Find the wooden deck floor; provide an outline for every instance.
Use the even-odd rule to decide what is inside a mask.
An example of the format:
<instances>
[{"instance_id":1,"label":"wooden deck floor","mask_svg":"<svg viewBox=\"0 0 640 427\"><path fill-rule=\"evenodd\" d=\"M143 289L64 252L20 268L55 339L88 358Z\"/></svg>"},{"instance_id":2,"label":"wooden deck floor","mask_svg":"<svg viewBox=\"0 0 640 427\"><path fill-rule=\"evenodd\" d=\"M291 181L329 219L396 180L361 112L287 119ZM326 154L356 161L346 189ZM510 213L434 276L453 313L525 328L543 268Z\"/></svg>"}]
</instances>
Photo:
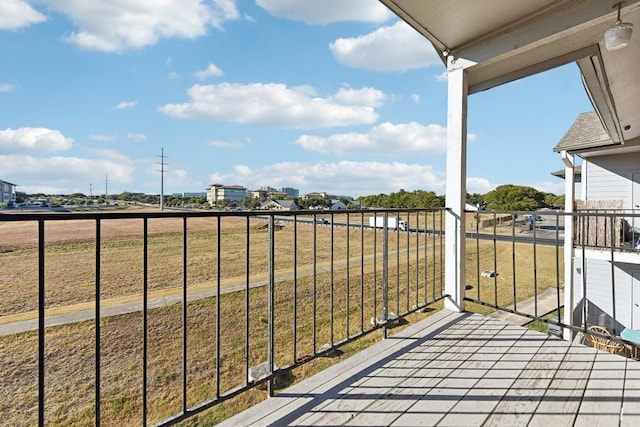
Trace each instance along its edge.
<instances>
[{"instance_id":1,"label":"wooden deck floor","mask_svg":"<svg viewBox=\"0 0 640 427\"><path fill-rule=\"evenodd\" d=\"M339 363L224 422L222 426L379 426L416 426L420 425L461 426L493 425L498 426L594 426L640 425L640 362L570 343L484 316L466 313L461 314L443 310L360 353Z\"/></svg>"}]
</instances>

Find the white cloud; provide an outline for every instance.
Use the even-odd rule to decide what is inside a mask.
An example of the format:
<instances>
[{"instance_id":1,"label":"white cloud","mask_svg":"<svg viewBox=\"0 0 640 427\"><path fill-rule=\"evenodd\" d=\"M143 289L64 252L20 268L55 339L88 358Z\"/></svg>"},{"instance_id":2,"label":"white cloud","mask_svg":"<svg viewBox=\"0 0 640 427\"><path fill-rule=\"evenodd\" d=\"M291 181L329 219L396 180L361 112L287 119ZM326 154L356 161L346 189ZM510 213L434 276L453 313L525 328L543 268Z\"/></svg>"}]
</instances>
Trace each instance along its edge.
<instances>
[{"instance_id":1,"label":"white cloud","mask_svg":"<svg viewBox=\"0 0 640 427\"><path fill-rule=\"evenodd\" d=\"M207 144L208 145L215 148L241 149L245 149L250 145L250 141L243 142L239 141L221 141L218 140L214 141L208 141Z\"/></svg>"},{"instance_id":2,"label":"white cloud","mask_svg":"<svg viewBox=\"0 0 640 427\"><path fill-rule=\"evenodd\" d=\"M412 94L411 96L411 100L415 103L418 104L420 101L420 96L416 94Z\"/></svg>"},{"instance_id":3,"label":"white cloud","mask_svg":"<svg viewBox=\"0 0 640 427\"><path fill-rule=\"evenodd\" d=\"M565 194L566 189L564 180L560 181L561 182L553 182L545 181L537 182L533 184L522 184L524 185L528 185L542 192L552 193L556 195L561 195Z\"/></svg>"},{"instance_id":4,"label":"white cloud","mask_svg":"<svg viewBox=\"0 0 640 427\"><path fill-rule=\"evenodd\" d=\"M468 193L472 193L485 194L493 189L497 186L495 184L491 184L490 181L484 178L472 177L467 177L466 184L466 190Z\"/></svg>"},{"instance_id":5,"label":"white cloud","mask_svg":"<svg viewBox=\"0 0 640 427\"><path fill-rule=\"evenodd\" d=\"M368 154L399 155L405 154L424 155L446 151L446 128L436 124L424 125L414 122L403 124L394 124L386 122L372 128L368 133L352 133L337 134L326 137L303 135L298 138L295 143L306 150L320 152L324 154L335 154L340 155L349 153Z\"/></svg>"},{"instance_id":6,"label":"white cloud","mask_svg":"<svg viewBox=\"0 0 640 427\"><path fill-rule=\"evenodd\" d=\"M328 127L374 123L378 118L375 107L381 106L386 97L381 91L372 88L354 89L341 89L337 94L324 98L316 96L314 89L308 86L288 87L283 84L236 84L224 83L216 85L194 85L187 91L192 102L179 104L169 104L159 107L159 111L169 116L180 118L191 118L259 125L276 128L299 128L314 129Z\"/></svg>"},{"instance_id":7,"label":"white cloud","mask_svg":"<svg viewBox=\"0 0 640 427\"><path fill-rule=\"evenodd\" d=\"M119 109L129 109L134 107L137 105L137 101L125 101L121 102L114 108Z\"/></svg>"},{"instance_id":8,"label":"white cloud","mask_svg":"<svg viewBox=\"0 0 640 427\"><path fill-rule=\"evenodd\" d=\"M436 76L436 80L440 82L444 82L448 81L448 75L447 71L445 71L437 75Z\"/></svg>"},{"instance_id":9,"label":"white cloud","mask_svg":"<svg viewBox=\"0 0 640 427\"><path fill-rule=\"evenodd\" d=\"M419 189L434 191L438 194L443 194L445 188L444 173L435 171L431 165L397 163L341 161L339 162L303 163L287 162L270 165L255 169L242 165L236 166L231 174L212 174L209 178L209 182L241 183L251 189L258 188L266 182L273 186L288 186L300 189L301 192L322 191L344 195L356 196L393 192L402 189L409 191Z\"/></svg>"},{"instance_id":10,"label":"white cloud","mask_svg":"<svg viewBox=\"0 0 640 427\"><path fill-rule=\"evenodd\" d=\"M43 0L50 8L66 15L77 25L78 30L63 37L65 40L84 49L111 52L119 52L129 49L136 49L155 44L160 38L175 38L192 39L206 35L208 29L212 27L220 29L226 20L237 19L239 15L233 0L214 0L206 2L202 0L165 0L161 1L149 0L126 1L120 0Z\"/></svg>"},{"instance_id":11,"label":"white cloud","mask_svg":"<svg viewBox=\"0 0 640 427\"><path fill-rule=\"evenodd\" d=\"M178 73L174 71L172 71L167 74L167 78L170 80L175 80L179 78L180 77Z\"/></svg>"},{"instance_id":12,"label":"white cloud","mask_svg":"<svg viewBox=\"0 0 640 427\"><path fill-rule=\"evenodd\" d=\"M0 3L0 29L7 29L11 30L25 27L46 21L47 17L42 14L29 5L26 1L20 0L2 0Z\"/></svg>"},{"instance_id":13,"label":"white cloud","mask_svg":"<svg viewBox=\"0 0 640 427\"><path fill-rule=\"evenodd\" d=\"M304 22L310 24L326 24L334 22L347 21L353 21L382 23L394 16L387 8L377 1L367 0L306 0L302 1L298 0L256 0L256 4L264 9L271 15Z\"/></svg>"},{"instance_id":14,"label":"white cloud","mask_svg":"<svg viewBox=\"0 0 640 427\"><path fill-rule=\"evenodd\" d=\"M204 80L210 77L219 77L224 75L223 71L214 64L209 64L207 68L204 70L196 72L195 75L199 80Z\"/></svg>"},{"instance_id":15,"label":"white cloud","mask_svg":"<svg viewBox=\"0 0 640 427\"><path fill-rule=\"evenodd\" d=\"M9 92L15 89L15 87L13 84L9 83L0 83L0 92Z\"/></svg>"},{"instance_id":16,"label":"white cloud","mask_svg":"<svg viewBox=\"0 0 640 427\"><path fill-rule=\"evenodd\" d=\"M115 135L89 135L89 140L109 142L115 141L119 138Z\"/></svg>"},{"instance_id":17,"label":"white cloud","mask_svg":"<svg viewBox=\"0 0 640 427\"><path fill-rule=\"evenodd\" d=\"M346 65L357 68L379 71L405 71L411 69L424 68L433 65L439 65L443 66L435 50L425 37L420 34L403 21L398 21L394 25L381 27L369 34L353 38L341 38L330 44L330 50L337 61Z\"/></svg>"},{"instance_id":18,"label":"white cloud","mask_svg":"<svg viewBox=\"0 0 640 427\"><path fill-rule=\"evenodd\" d=\"M140 142L147 140L145 139L147 138L145 134L140 134L128 133L127 136L128 139L133 141Z\"/></svg>"},{"instance_id":19,"label":"white cloud","mask_svg":"<svg viewBox=\"0 0 640 427\"><path fill-rule=\"evenodd\" d=\"M92 183L94 188L98 188L104 181L106 172L110 184L128 184L133 182L133 168L131 162L127 161L123 155L116 160L105 158L86 158L57 156L44 158L22 155L0 155L0 169L5 174L12 177L13 182L20 186L18 191L37 192L47 188L46 194L62 194L79 191L86 193ZM38 180L33 180L36 175Z\"/></svg>"},{"instance_id":20,"label":"white cloud","mask_svg":"<svg viewBox=\"0 0 640 427\"><path fill-rule=\"evenodd\" d=\"M50 152L67 150L71 148L73 140L64 136L60 131L46 128L23 128L11 129L9 128L5 130L0 130L0 154L8 154L26 152ZM0 166L0 170L4 171Z\"/></svg>"}]
</instances>

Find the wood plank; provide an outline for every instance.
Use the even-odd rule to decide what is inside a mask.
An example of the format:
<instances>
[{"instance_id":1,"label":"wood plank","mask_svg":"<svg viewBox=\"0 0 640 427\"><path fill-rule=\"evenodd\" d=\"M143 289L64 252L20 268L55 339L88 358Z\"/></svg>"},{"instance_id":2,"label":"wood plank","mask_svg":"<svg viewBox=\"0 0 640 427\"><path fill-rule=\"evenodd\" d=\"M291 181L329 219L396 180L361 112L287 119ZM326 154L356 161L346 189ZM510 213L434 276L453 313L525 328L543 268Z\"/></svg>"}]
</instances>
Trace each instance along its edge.
<instances>
[{"instance_id":1,"label":"wood plank","mask_svg":"<svg viewBox=\"0 0 640 427\"><path fill-rule=\"evenodd\" d=\"M621 426L636 426L640 425L640 362L629 359L628 358L625 373L625 382L623 394L623 407L621 411Z\"/></svg>"},{"instance_id":2,"label":"wood plank","mask_svg":"<svg viewBox=\"0 0 640 427\"><path fill-rule=\"evenodd\" d=\"M622 406L622 395L624 386L626 359L618 355L614 355L601 351L597 351L595 361L591 371L589 380L586 387L576 420L576 425L618 425Z\"/></svg>"},{"instance_id":3,"label":"wood plank","mask_svg":"<svg viewBox=\"0 0 640 427\"><path fill-rule=\"evenodd\" d=\"M478 330L484 330L486 334L490 329L481 327L488 322L481 317L472 316L458 322L450 328L431 339L423 341L417 346L379 369L375 376L368 377L346 389L342 402L337 402L323 407L323 413L314 413L300 419L300 425L325 425L325 414L330 411L333 419L336 413L340 414L339 424L352 425L374 425L391 423L418 399L422 398L424 387L442 380L442 375L450 376L452 366L464 363L469 353L465 340L471 336L479 336ZM350 404L352 398L360 398L364 396L375 397L366 408L355 408ZM417 381L425 372L429 381ZM435 379L431 375L435 369L438 374ZM442 354L448 354L451 356L441 360ZM451 340L450 335L456 337Z\"/></svg>"},{"instance_id":4,"label":"wood plank","mask_svg":"<svg viewBox=\"0 0 640 427\"><path fill-rule=\"evenodd\" d=\"M569 347L566 342L553 338L546 338L542 344L510 388L496 407L493 413L486 421L486 425L504 426L505 425L514 426L527 425L562 361ZM528 332L523 338L530 341L539 342L542 338L540 333ZM529 354L530 349L526 352Z\"/></svg>"},{"instance_id":5,"label":"wood plank","mask_svg":"<svg viewBox=\"0 0 640 427\"><path fill-rule=\"evenodd\" d=\"M350 384L364 372L376 370L381 360L388 358L392 359L415 344L417 340L446 328L469 315L462 313L457 313L447 310L441 310L427 318L374 345L287 389L275 396L266 400L219 424L223 427L234 427L240 425L269 425L279 421L285 413L288 420L293 420L308 412L315 406L339 397L335 387L339 390L343 388L342 384Z\"/></svg>"},{"instance_id":6,"label":"wood plank","mask_svg":"<svg viewBox=\"0 0 640 427\"><path fill-rule=\"evenodd\" d=\"M558 369L535 413L530 421L529 426L534 426L546 427L550 425L573 425L587 384L591 370L595 361L597 350L580 345L576 345L571 347Z\"/></svg>"},{"instance_id":7,"label":"wood plank","mask_svg":"<svg viewBox=\"0 0 640 427\"><path fill-rule=\"evenodd\" d=\"M502 360L505 355L511 351L520 338L524 335L526 330L522 328L504 327L493 340L483 347L482 356L487 364L482 376L476 383L440 422L438 426L482 425L493 412L495 408L508 389L512 386L517 376L513 374L505 377L497 376L503 366L511 368L514 362ZM519 373L524 366L524 361L519 370L511 370Z\"/></svg>"}]
</instances>

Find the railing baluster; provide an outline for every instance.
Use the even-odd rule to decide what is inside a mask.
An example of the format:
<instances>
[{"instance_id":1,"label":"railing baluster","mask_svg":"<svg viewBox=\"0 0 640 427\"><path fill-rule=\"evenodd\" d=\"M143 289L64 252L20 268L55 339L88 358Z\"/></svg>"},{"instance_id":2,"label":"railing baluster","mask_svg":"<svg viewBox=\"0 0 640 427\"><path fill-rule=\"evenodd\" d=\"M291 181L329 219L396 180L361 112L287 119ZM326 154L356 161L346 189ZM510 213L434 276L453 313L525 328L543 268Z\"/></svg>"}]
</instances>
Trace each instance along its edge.
<instances>
[{"instance_id":1,"label":"railing baluster","mask_svg":"<svg viewBox=\"0 0 640 427\"><path fill-rule=\"evenodd\" d=\"M187 287L188 281L187 272L188 260L187 256L188 254L188 235L187 218L186 215L183 219L183 228L182 232L183 236L183 255L182 264L183 268L182 311L182 412L186 413L188 408L187 395L187 381L188 370L187 349L188 327L187 299L188 297Z\"/></svg>"},{"instance_id":2,"label":"railing baluster","mask_svg":"<svg viewBox=\"0 0 640 427\"><path fill-rule=\"evenodd\" d=\"M616 336L618 327L617 328L616 311L616 301L615 270L616 264L614 258L614 249L616 228L615 226L617 220L615 214L610 217L611 222L610 225L610 263L611 285L612 307L612 315L613 319L612 332L614 336Z\"/></svg>"},{"instance_id":3,"label":"railing baluster","mask_svg":"<svg viewBox=\"0 0 640 427\"><path fill-rule=\"evenodd\" d=\"M346 315L345 322L346 336L347 340L351 336L350 331L350 234L351 228L350 219L350 215L348 212L346 215L346 270L345 285L346 289L345 293L346 309Z\"/></svg>"},{"instance_id":4,"label":"railing baluster","mask_svg":"<svg viewBox=\"0 0 640 427\"><path fill-rule=\"evenodd\" d=\"M330 333L329 341L331 346L335 345L334 344L334 280L334 219L333 214L331 214L330 235L330 261L329 259L330 267L330 275L329 279L330 283L329 314L330 314L329 323L329 335Z\"/></svg>"},{"instance_id":5,"label":"railing baluster","mask_svg":"<svg viewBox=\"0 0 640 427\"><path fill-rule=\"evenodd\" d=\"M246 218L245 233L245 302L245 349L244 372L244 383L247 384L249 376L250 341L250 219L248 215ZM295 336L295 326L294 328L294 338ZM295 359L295 349L294 351L294 361Z\"/></svg>"},{"instance_id":6,"label":"railing baluster","mask_svg":"<svg viewBox=\"0 0 640 427\"><path fill-rule=\"evenodd\" d=\"M220 362L221 354L221 274L221 217L217 215L216 240L216 320L215 343L216 365L216 398L219 399L221 394L221 360Z\"/></svg>"},{"instance_id":7,"label":"railing baluster","mask_svg":"<svg viewBox=\"0 0 640 427\"><path fill-rule=\"evenodd\" d=\"M388 303L388 264L389 260L388 253L388 212L385 212L384 216L384 220L382 249L383 253L382 292L382 301L383 309L382 318L384 323L382 329L383 340L387 338ZM374 316L378 313L374 312ZM396 235L397 233L397 226L396 228Z\"/></svg>"},{"instance_id":8,"label":"railing baluster","mask_svg":"<svg viewBox=\"0 0 640 427\"><path fill-rule=\"evenodd\" d=\"M100 426L101 420L101 368L101 327L100 310L101 278L101 224L100 219L96 219L96 234L95 238L96 242L95 267L95 427Z\"/></svg>"},{"instance_id":9,"label":"railing baluster","mask_svg":"<svg viewBox=\"0 0 640 427\"><path fill-rule=\"evenodd\" d=\"M315 214L313 217L313 253L312 257L313 267L313 275L312 310L312 334L313 354L315 354L317 350L317 339L316 335L317 319L317 218Z\"/></svg>"},{"instance_id":10,"label":"railing baluster","mask_svg":"<svg viewBox=\"0 0 640 427\"><path fill-rule=\"evenodd\" d=\"M361 257L360 262L360 333L364 333L364 278L365 280L364 271L364 229L365 225L364 220L364 214L362 211L360 214L361 218L360 237L360 253Z\"/></svg>"},{"instance_id":11,"label":"railing baluster","mask_svg":"<svg viewBox=\"0 0 640 427\"><path fill-rule=\"evenodd\" d=\"M538 318L538 298L537 275L537 239L536 241L537 235L536 233L537 229L537 216L534 212L533 217L533 223L532 221L533 227L533 276L534 298L534 315Z\"/></svg>"},{"instance_id":12,"label":"railing baluster","mask_svg":"<svg viewBox=\"0 0 640 427\"><path fill-rule=\"evenodd\" d=\"M513 287L512 285L513 291L513 304L514 310L517 310L517 300L516 284L517 282L516 277L516 273L515 240L516 242L515 236L515 215L512 224L512 273Z\"/></svg>"},{"instance_id":13,"label":"railing baluster","mask_svg":"<svg viewBox=\"0 0 640 427\"><path fill-rule=\"evenodd\" d=\"M293 294L293 322L292 341L293 362L294 364L297 360L297 308L298 302L297 298L298 290L298 276L297 272L298 256L297 249L298 245L297 238L298 234L297 227L298 227L297 216L294 216L293 221Z\"/></svg>"},{"instance_id":14,"label":"railing baluster","mask_svg":"<svg viewBox=\"0 0 640 427\"><path fill-rule=\"evenodd\" d=\"M274 327L275 319L275 300L274 296L275 280L275 259L275 249L274 216L270 214L269 221L269 225L268 230L269 234L268 249L268 356L269 375L274 373L274 351L275 331ZM271 397L274 395L274 386L273 379L270 379L267 384L268 396Z\"/></svg>"},{"instance_id":15,"label":"railing baluster","mask_svg":"<svg viewBox=\"0 0 640 427\"><path fill-rule=\"evenodd\" d=\"M142 385L142 425L147 427L148 401L147 393L148 381L148 368L147 364L148 356L148 218L144 216L143 221L143 299L142 303L143 305L142 346L143 344L142 353L143 372Z\"/></svg>"},{"instance_id":16,"label":"railing baluster","mask_svg":"<svg viewBox=\"0 0 640 427\"><path fill-rule=\"evenodd\" d=\"M44 219L40 218L38 221L38 266L39 270L38 279L38 422L41 427L45 425L45 332L45 232Z\"/></svg>"}]
</instances>

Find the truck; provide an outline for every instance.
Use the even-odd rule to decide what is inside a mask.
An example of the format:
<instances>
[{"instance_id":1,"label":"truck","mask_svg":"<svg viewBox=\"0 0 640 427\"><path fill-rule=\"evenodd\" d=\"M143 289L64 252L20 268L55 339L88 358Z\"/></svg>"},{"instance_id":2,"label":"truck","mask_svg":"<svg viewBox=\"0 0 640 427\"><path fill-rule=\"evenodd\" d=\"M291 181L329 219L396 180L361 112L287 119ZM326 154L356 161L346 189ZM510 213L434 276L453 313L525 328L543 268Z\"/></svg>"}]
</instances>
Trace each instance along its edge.
<instances>
[{"instance_id":1,"label":"truck","mask_svg":"<svg viewBox=\"0 0 640 427\"><path fill-rule=\"evenodd\" d=\"M399 217L387 217L387 228L393 230L400 229L398 230L407 231L408 229L408 225L406 220L403 220ZM369 218L369 226L377 228L384 228L385 222L385 218L382 216L375 216Z\"/></svg>"}]
</instances>

